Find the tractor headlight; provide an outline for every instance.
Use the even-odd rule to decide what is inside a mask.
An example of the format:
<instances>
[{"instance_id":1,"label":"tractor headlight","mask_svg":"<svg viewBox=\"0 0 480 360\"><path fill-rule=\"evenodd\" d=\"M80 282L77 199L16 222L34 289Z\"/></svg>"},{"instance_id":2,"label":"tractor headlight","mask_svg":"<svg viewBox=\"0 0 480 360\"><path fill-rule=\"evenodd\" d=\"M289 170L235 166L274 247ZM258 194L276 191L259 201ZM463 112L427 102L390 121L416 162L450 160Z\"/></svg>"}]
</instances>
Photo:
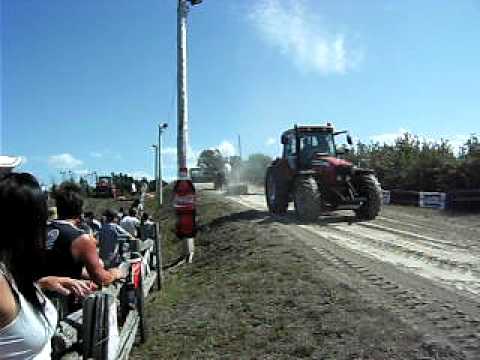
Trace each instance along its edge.
<instances>
[{"instance_id":1,"label":"tractor headlight","mask_svg":"<svg viewBox=\"0 0 480 360\"><path fill-rule=\"evenodd\" d=\"M350 175L346 175L345 180L345 181L349 182L351 180L351 176Z\"/></svg>"},{"instance_id":2,"label":"tractor headlight","mask_svg":"<svg viewBox=\"0 0 480 360\"><path fill-rule=\"evenodd\" d=\"M336 180L339 182L343 181L343 177L341 175L337 175Z\"/></svg>"}]
</instances>

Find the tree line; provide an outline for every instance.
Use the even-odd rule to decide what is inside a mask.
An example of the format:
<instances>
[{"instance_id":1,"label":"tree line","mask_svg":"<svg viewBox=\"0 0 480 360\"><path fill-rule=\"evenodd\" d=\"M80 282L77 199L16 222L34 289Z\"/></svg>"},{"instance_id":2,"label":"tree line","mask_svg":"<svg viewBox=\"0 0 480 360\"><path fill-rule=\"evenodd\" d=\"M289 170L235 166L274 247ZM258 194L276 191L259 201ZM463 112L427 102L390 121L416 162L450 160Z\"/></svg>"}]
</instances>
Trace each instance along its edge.
<instances>
[{"instance_id":1,"label":"tree line","mask_svg":"<svg viewBox=\"0 0 480 360\"><path fill-rule=\"evenodd\" d=\"M358 142L352 151L346 155L347 159L351 160L354 164L374 169L384 189L396 189L420 191L447 191L463 189L480 189L480 138L473 133L456 154L449 140L431 141L423 140L419 137L408 132L399 137L391 144L372 143L368 144Z\"/></svg>"},{"instance_id":2,"label":"tree line","mask_svg":"<svg viewBox=\"0 0 480 360\"><path fill-rule=\"evenodd\" d=\"M404 133L391 144L375 142L367 144L360 141L345 155L346 159L352 161L356 166L371 168L375 171L384 189L397 189L417 191L438 191L447 192L452 190L471 189L480 189L480 137L475 134L471 134L457 153L449 140L429 141L410 133ZM199 157L197 166L217 171L224 171L226 164L230 172L228 181L233 182L247 182L263 186L266 169L273 159L269 155L258 153L252 154L244 161L237 156L223 157L219 150L204 150Z\"/></svg>"},{"instance_id":3,"label":"tree line","mask_svg":"<svg viewBox=\"0 0 480 360\"><path fill-rule=\"evenodd\" d=\"M155 180L150 180L150 181L146 178L139 179L135 179L131 176L127 174L121 173L116 173L112 172L109 176L112 180L112 183L120 194L126 194L131 193L132 189L132 184L135 184L136 190L139 192L143 183L148 183L148 192L155 191L156 187ZM73 183L77 183L79 186L83 195L88 196L93 195L95 191L96 184L90 184L85 177L80 176L77 181L72 175L67 181ZM57 186L54 182L51 188L52 193L56 190Z\"/></svg>"}]
</instances>

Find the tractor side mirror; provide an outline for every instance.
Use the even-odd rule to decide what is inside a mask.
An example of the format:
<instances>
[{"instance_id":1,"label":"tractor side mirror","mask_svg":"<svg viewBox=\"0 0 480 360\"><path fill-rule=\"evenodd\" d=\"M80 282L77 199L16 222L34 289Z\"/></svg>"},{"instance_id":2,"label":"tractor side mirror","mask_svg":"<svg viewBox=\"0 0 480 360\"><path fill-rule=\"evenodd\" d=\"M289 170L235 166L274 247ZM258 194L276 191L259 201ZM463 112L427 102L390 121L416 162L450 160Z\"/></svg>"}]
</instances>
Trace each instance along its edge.
<instances>
[{"instance_id":1,"label":"tractor side mirror","mask_svg":"<svg viewBox=\"0 0 480 360\"><path fill-rule=\"evenodd\" d=\"M350 149L342 145L343 146L338 146L336 149L336 154L339 155L344 155L349 153L350 151Z\"/></svg>"},{"instance_id":2,"label":"tractor side mirror","mask_svg":"<svg viewBox=\"0 0 480 360\"><path fill-rule=\"evenodd\" d=\"M288 140L287 136L283 135L281 137L281 143L284 145L288 144Z\"/></svg>"},{"instance_id":3,"label":"tractor side mirror","mask_svg":"<svg viewBox=\"0 0 480 360\"><path fill-rule=\"evenodd\" d=\"M354 144L353 143L353 141L351 135L348 134L346 138L347 138L347 143L350 145Z\"/></svg>"}]
</instances>

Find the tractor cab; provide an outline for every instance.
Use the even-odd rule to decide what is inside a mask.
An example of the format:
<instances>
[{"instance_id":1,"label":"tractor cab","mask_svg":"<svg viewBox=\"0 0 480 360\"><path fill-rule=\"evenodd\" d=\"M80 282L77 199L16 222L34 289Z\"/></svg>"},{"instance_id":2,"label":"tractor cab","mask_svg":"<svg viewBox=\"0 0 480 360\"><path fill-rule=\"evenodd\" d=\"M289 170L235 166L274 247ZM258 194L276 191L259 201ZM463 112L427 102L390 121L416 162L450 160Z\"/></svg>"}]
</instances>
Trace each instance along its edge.
<instances>
[{"instance_id":1,"label":"tractor cab","mask_svg":"<svg viewBox=\"0 0 480 360\"><path fill-rule=\"evenodd\" d=\"M320 160L323 158L334 158L338 155L343 154L346 150L337 151L335 144L335 136L346 133L345 131L335 132L331 124L328 123L326 126L304 126L300 127L296 126L292 129L288 130L282 134L281 141L284 146L283 153L283 158L287 159L290 169L301 170L312 169L316 160ZM350 135L346 135L348 144L352 144Z\"/></svg>"}]
</instances>

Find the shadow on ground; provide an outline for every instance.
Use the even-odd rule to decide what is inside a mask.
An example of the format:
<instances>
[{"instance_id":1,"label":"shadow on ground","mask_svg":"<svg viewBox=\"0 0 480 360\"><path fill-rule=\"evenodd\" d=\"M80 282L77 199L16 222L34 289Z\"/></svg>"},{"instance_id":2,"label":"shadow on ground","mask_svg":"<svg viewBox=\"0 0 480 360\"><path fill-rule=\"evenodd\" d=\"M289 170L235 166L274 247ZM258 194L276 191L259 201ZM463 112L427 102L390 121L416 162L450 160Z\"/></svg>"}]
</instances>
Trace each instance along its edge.
<instances>
[{"instance_id":1,"label":"shadow on ground","mask_svg":"<svg viewBox=\"0 0 480 360\"><path fill-rule=\"evenodd\" d=\"M273 215L267 211L259 210L254 210L252 209L233 213L228 215L217 218L210 222L201 226L201 228L207 227L210 229L221 226L227 223L241 222L246 221L253 221L259 224L270 224L274 223L304 225L322 225L326 226L333 224L345 223L350 224L362 221L358 219L353 215L341 215L333 213L320 216L317 221L309 222L303 221L298 219L294 211L289 211L284 215Z\"/></svg>"}]
</instances>

